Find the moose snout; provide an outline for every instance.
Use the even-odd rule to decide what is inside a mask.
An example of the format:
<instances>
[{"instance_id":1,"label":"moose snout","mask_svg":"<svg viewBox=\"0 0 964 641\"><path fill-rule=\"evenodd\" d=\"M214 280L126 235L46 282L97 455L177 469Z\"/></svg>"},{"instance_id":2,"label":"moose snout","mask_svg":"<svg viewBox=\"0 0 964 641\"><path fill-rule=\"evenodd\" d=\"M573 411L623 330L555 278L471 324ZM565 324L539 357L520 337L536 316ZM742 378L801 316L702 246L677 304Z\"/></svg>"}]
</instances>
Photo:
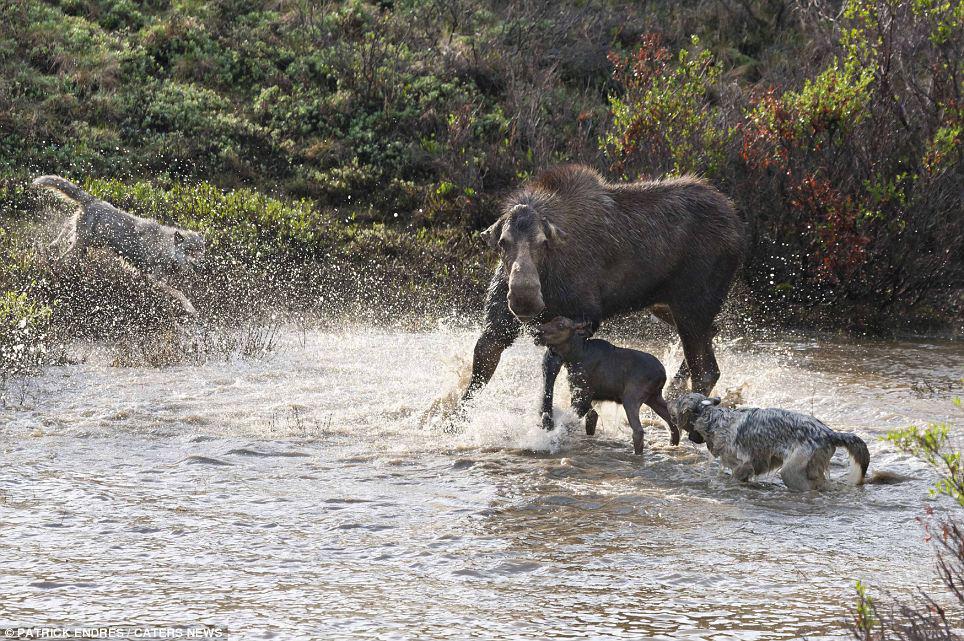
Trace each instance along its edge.
<instances>
[{"instance_id":1,"label":"moose snout","mask_svg":"<svg viewBox=\"0 0 964 641\"><path fill-rule=\"evenodd\" d=\"M520 321L525 322L533 320L542 312L545 307L540 291L536 288L524 288L524 291L510 291L508 298L508 305L510 310Z\"/></svg>"}]
</instances>

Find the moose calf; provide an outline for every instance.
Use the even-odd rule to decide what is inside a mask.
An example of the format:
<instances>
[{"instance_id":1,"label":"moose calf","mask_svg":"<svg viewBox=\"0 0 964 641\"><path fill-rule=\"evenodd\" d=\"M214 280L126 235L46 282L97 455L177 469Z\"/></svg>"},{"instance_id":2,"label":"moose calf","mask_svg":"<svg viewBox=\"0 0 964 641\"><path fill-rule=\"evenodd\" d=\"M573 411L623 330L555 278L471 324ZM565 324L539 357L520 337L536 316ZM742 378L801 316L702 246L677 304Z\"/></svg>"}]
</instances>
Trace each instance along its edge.
<instances>
[{"instance_id":1,"label":"moose calf","mask_svg":"<svg viewBox=\"0 0 964 641\"><path fill-rule=\"evenodd\" d=\"M536 342L549 348L561 358L567 369L572 395L572 406L580 418L585 417L585 428L588 435L594 434L599 414L592 408L592 401L612 401L622 404L633 431L634 453L642 454L644 432L638 416L641 405L646 404L667 423L671 432L671 444L678 445L680 436L662 396L662 389L666 381L666 372L660 361L650 354L635 350L616 347L606 341L588 338L587 323L576 323L565 317L559 316L536 328Z\"/></svg>"}]
</instances>

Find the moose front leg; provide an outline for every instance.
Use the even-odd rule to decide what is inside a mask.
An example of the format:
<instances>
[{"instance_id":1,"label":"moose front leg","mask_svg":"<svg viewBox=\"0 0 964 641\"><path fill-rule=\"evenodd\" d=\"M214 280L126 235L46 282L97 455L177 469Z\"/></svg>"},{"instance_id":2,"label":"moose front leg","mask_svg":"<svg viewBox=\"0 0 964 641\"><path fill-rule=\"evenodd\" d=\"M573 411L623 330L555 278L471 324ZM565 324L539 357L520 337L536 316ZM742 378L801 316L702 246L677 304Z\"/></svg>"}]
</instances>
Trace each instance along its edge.
<instances>
[{"instance_id":1,"label":"moose front leg","mask_svg":"<svg viewBox=\"0 0 964 641\"><path fill-rule=\"evenodd\" d=\"M554 385L563 363L562 358L550 349L547 349L543 359L543 378L544 388L541 419L543 428L550 432L554 428L554 424L552 416L553 408Z\"/></svg>"}]
</instances>

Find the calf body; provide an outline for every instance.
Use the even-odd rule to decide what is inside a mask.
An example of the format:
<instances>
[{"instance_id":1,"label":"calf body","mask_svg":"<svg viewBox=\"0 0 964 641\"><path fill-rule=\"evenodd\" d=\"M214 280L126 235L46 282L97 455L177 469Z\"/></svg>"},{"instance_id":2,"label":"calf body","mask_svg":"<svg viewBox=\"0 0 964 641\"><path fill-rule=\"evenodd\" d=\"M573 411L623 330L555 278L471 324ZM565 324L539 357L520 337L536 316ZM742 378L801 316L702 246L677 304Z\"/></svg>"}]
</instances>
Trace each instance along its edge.
<instances>
[{"instance_id":1,"label":"calf body","mask_svg":"<svg viewBox=\"0 0 964 641\"><path fill-rule=\"evenodd\" d=\"M639 417L641 406L646 404L669 425L671 433L671 444L676 445L679 441L679 435L662 395L662 389L666 381L666 372L659 360L646 352L616 347L606 341L587 338L587 324L577 324L564 317L558 317L537 328L537 342L547 346L566 366L572 394L572 405L578 416L585 419L586 433L592 435L595 431L598 415L592 406L592 401L610 401L622 404L633 431L634 452L638 454L642 453L644 432Z\"/></svg>"}]
</instances>

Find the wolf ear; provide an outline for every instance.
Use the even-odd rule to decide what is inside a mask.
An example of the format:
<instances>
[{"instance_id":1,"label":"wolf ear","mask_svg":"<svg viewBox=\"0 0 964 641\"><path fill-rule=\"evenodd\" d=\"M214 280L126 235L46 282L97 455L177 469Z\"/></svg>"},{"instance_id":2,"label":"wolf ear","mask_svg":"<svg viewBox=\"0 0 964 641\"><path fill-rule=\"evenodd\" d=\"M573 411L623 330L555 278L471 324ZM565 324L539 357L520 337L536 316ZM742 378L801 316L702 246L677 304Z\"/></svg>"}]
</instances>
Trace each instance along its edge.
<instances>
[{"instance_id":1,"label":"wolf ear","mask_svg":"<svg viewBox=\"0 0 964 641\"><path fill-rule=\"evenodd\" d=\"M711 397L701 401L701 406L715 406L721 403L721 397Z\"/></svg>"},{"instance_id":2,"label":"wolf ear","mask_svg":"<svg viewBox=\"0 0 964 641\"><path fill-rule=\"evenodd\" d=\"M480 233L480 235L484 242L490 247L494 249L498 248L498 240L501 235L503 220L501 217L492 225Z\"/></svg>"},{"instance_id":3,"label":"wolf ear","mask_svg":"<svg viewBox=\"0 0 964 641\"><path fill-rule=\"evenodd\" d=\"M544 232L548 240L553 243L562 244L568 235L561 229L550 221L544 219L543 222Z\"/></svg>"},{"instance_id":4,"label":"wolf ear","mask_svg":"<svg viewBox=\"0 0 964 641\"><path fill-rule=\"evenodd\" d=\"M175 229L173 236L175 245L182 245L185 239L183 234L179 231Z\"/></svg>"}]
</instances>

